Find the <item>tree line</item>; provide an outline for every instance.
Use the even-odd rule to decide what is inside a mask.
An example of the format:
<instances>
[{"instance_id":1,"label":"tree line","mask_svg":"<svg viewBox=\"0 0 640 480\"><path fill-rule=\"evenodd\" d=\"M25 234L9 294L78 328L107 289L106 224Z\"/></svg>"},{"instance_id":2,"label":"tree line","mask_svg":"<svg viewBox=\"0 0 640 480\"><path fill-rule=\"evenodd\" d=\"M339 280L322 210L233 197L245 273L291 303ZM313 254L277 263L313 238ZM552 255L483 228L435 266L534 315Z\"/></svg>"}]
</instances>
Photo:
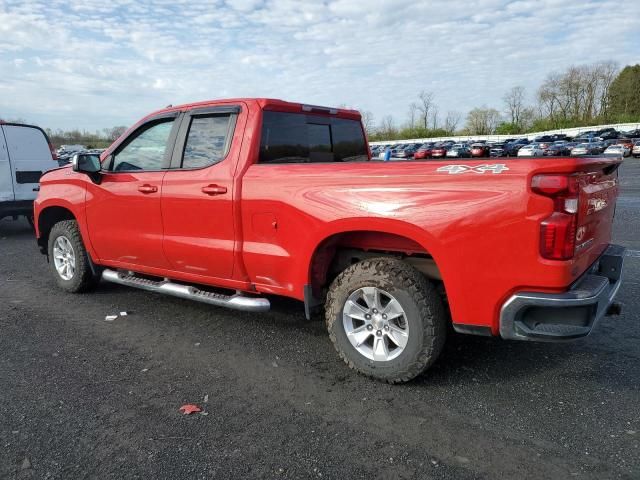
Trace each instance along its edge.
<instances>
[{"instance_id":1,"label":"tree line","mask_svg":"<svg viewBox=\"0 0 640 480\"><path fill-rule=\"evenodd\" d=\"M117 127L105 128L94 132L90 132L85 130L81 131L76 129L66 131L61 129L53 130L47 127L45 130L50 140L55 147L62 145L70 145L77 144L84 145L88 148L106 148L128 129L124 126L115 126Z\"/></svg>"},{"instance_id":2,"label":"tree line","mask_svg":"<svg viewBox=\"0 0 640 480\"><path fill-rule=\"evenodd\" d=\"M518 134L557 129L611 123L625 123L640 122L640 65L626 66L621 70L615 62L600 62L592 64L568 67L565 71L549 73L530 100L524 86L515 86L505 92L500 109L485 105L473 108L466 115L464 123L460 112L450 111L442 114L436 102L434 93L424 90L418 94L416 101L410 102L405 123L398 126L391 115L384 116L376 126L371 112L362 112L364 124L370 140L421 138L461 135Z\"/></svg>"}]
</instances>

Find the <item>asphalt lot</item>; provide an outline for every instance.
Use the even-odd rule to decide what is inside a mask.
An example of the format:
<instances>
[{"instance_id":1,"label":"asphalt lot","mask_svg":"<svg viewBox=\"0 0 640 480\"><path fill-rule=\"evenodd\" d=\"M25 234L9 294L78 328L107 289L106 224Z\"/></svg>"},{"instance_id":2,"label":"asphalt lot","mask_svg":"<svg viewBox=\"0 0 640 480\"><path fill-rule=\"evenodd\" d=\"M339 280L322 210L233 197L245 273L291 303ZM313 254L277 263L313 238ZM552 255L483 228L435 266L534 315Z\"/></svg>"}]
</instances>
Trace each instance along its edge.
<instances>
[{"instance_id":1,"label":"asphalt lot","mask_svg":"<svg viewBox=\"0 0 640 480\"><path fill-rule=\"evenodd\" d=\"M334 478L338 479L507 478L640 478L640 159L627 159L620 172L623 194L618 203L614 240L630 249L619 300L623 305L623 315L604 319L590 338L563 345L511 342L472 336L451 336L438 363L418 380L400 387L377 383L349 371L333 350L322 322L306 322L299 304L279 299L268 314L244 314L104 283L91 295L69 295L57 290L26 222L0 221L0 478ZM198 403L208 415L182 416L177 409L185 403ZM129 316L105 323L105 315L128 310Z\"/></svg>"}]
</instances>

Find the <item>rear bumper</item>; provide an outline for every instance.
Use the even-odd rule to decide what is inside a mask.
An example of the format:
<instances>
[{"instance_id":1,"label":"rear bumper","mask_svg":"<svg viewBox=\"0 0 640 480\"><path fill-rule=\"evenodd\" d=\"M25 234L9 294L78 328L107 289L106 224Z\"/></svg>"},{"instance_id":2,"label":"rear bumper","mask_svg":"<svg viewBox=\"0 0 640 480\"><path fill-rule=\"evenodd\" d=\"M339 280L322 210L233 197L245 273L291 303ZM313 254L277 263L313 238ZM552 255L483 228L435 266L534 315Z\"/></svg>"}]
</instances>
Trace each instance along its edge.
<instances>
[{"instance_id":1,"label":"rear bumper","mask_svg":"<svg viewBox=\"0 0 640 480\"><path fill-rule=\"evenodd\" d=\"M556 294L529 292L520 292L510 297L502 307L500 315L500 335L505 339L539 341L560 341L576 339L587 336L599 319L606 315L620 286L624 252L624 248L617 245L610 245L588 271L565 292Z\"/></svg>"}]
</instances>

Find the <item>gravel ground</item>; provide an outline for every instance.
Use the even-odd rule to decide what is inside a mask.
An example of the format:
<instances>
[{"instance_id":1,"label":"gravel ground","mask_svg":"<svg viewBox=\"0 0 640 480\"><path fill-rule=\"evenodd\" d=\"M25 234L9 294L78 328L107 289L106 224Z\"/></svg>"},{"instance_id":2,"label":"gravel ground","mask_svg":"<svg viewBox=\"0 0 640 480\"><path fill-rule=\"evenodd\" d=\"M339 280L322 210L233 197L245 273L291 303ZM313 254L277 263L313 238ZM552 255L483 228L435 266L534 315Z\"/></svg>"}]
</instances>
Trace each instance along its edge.
<instances>
[{"instance_id":1,"label":"gravel ground","mask_svg":"<svg viewBox=\"0 0 640 480\"><path fill-rule=\"evenodd\" d=\"M615 241L630 248L619 299L623 304L623 315L604 319L590 338L563 345L511 342L472 336L450 336L444 354L430 371L407 385L391 386L370 381L348 370L333 350L322 322L306 322L298 303L277 298L268 314L244 314L105 283L92 295L68 295L57 290L25 221L0 221L0 478L217 478L334 478L338 479L509 478L640 478L640 161L632 158L621 169L623 193L617 208ZM198 403L207 414L181 415L177 410L185 403ZM105 323L105 315L128 310L129 316Z\"/></svg>"}]
</instances>

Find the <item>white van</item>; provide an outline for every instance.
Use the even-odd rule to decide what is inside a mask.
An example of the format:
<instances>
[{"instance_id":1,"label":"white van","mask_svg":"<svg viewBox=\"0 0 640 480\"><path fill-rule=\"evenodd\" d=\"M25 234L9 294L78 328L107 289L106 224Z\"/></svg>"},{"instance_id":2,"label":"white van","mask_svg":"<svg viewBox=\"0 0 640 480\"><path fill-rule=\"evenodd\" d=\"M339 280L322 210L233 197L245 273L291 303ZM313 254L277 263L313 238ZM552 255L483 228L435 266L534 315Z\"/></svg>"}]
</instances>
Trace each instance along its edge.
<instances>
[{"instance_id":1,"label":"white van","mask_svg":"<svg viewBox=\"0 0 640 480\"><path fill-rule=\"evenodd\" d=\"M30 220L33 214L33 202L37 195L40 177L47 171L58 167L54 154L53 149L45 132L39 127L21 124L0 122L0 219L9 216L25 215Z\"/></svg>"}]
</instances>

